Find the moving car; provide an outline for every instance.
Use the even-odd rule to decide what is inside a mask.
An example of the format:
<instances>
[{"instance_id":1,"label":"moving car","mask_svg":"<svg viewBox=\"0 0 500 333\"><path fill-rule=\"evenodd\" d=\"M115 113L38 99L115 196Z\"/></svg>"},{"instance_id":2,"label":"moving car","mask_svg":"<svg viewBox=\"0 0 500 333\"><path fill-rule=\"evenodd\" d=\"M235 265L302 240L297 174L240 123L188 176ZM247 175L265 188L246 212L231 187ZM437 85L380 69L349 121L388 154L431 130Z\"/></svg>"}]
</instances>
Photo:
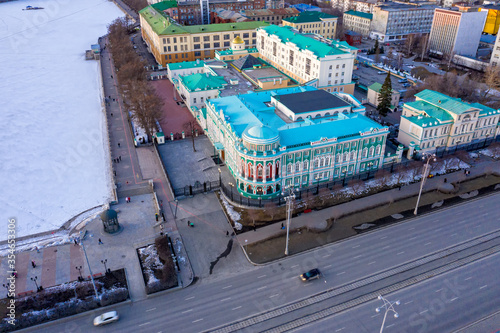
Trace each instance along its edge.
<instances>
[{"instance_id":1,"label":"moving car","mask_svg":"<svg viewBox=\"0 0 500 333\"><path fill-rule=\"evenodd\" d=\"M94 326L100 326L114 322L118 321L119 317L116 311L112 311L103 314L95 318L93 322L94 324Z\"/></svg>"},{"instance_id":2,"label":"moving car","mask_svg":"<svg viewBox=\"0 0 500 333\"><path fill-rule=\"evenodd\" d=\"M319 270L320 269L315 268L301 275L300 276L301 280L305 282L310 280L317 279L319 278L321 274Z\"/></svg>"},{"instance_id":3,"label":"moving car","mask_svg":"<svg viewBox=\"0 0 500 333\"><path fill-rule=\"evenodd\" d=\"M412 85L409 83L403 83L402 86L405 87L409 87Z\"/></svg>"},{"instance_id":4,"label":"moving car","mask_svg":"<svg viewBox=\"0 0 500 333\"><path fill-rule=\"evenodd\" d=\"M409 81L405 78L401 78L403 79L399 79L398 82L401 83L406 83Z\"/></svg>"}]
</instances>

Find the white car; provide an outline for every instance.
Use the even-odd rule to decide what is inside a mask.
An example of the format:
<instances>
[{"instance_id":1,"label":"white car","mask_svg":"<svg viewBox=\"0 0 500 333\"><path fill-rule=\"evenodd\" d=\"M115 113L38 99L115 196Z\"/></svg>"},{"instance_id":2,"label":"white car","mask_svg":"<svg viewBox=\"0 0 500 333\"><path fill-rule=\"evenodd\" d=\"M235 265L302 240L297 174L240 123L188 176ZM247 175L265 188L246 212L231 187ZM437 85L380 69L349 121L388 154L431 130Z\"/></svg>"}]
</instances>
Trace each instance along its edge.
<instances>
[{"instance_id":1,"label":"white car","mask_svg":"<svg viewBox=\"0 0 500 333\"><path fill-rule=\"evenodd\" d=\"M93 324L94 322L94 326L100 326L114 322L118 321L119 317L116 311L112 311L103 314L95 318Z\"/></svg>"}]
</instances>

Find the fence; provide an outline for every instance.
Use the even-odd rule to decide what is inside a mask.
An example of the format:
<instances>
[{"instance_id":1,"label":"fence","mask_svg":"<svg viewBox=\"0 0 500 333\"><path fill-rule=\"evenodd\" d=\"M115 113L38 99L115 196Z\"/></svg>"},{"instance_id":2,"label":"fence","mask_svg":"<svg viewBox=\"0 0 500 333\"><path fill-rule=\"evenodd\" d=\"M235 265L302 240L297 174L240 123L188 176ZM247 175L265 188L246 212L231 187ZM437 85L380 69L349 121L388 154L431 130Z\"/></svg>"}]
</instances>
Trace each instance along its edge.
<instances>
[{"instance_id":1,"label":"fence","mask_svg":"<svg viewBox=\"0 0 500 333\"><path fill-rule=\"evenodd\" d=\"M174 195L175 197L186 196L192 196L196 194L206 193L220 188L220 182L218 181L210 181L202 183L201 183L197 181L194 185L189 185L185 186L182 188L177 188L173 189Z\"/></svg>"}]
</instances>

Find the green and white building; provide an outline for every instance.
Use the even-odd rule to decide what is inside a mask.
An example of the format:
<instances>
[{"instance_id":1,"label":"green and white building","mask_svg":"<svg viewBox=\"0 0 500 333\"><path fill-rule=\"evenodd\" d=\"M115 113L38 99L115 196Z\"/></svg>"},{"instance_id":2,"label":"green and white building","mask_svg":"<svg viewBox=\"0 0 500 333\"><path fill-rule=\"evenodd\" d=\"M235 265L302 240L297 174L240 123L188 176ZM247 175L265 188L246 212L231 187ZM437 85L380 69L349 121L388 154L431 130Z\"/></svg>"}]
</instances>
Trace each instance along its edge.
<instances>
[{"instance_id":1,"label":"green and white building","mask_svg":"<svg viewBox=\"0 0 500 333\"><path fill-rule=\"evenodd\" d=\"M485 140L499 135L499 128L500 110L493 109L478 103L466 103L457 98L453 98L431 90L425 90L415 95L416 101L404 104L399 129L398 141L404 145L418 150L422 152L430 152L452 148Z\"/></svg>"},{"instance_id":2,"label":"green and white building","mask_svg":"<svg viewBox=\"0 0 500 333\"><path fill-rule=\"evenodd\" d=\"M242 195L253 198L269 198L278 196L284 186L306 187L379 168L383 164L388 128L381 125L364 116L365 108L352 95L341 93L332 93L309 86L304 86L236 95L206 101L206 127L205 131L235 179L235 186Z\"/></svg>"}]
</instances>

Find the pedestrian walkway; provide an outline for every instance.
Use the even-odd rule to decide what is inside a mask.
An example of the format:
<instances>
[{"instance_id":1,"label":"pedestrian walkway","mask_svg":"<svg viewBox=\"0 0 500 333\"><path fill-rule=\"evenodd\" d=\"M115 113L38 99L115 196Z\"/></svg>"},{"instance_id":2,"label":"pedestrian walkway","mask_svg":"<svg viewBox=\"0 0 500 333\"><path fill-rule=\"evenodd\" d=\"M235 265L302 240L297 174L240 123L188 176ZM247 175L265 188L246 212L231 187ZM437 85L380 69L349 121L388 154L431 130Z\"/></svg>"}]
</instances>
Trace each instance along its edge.
<instances>
[{"instance_id":1,"label":"pedestrian walkway","mask_svg":"<svg viewBox=\"0 0 500 333\"><path fill-rule=\"evenodd\" d=\"M347 215L374 207L377 207L406 198L418 196L420 188L420 182L386 191L320 210L294 217L291 227L291 230L303 228L307 226L310 228L312 223L319 225L324 223L324 221L336 216L338 217ZM455 183L463 181L468 177L473 178L486 173L496 172L500 176L500 161L495 162L483 162L473 166L470 170L470 175L466 176L463 170L448 174L434 177L426 180L423 191L428 192L433 191L443 186L445 177L448 183ZM276 223L259 228L255 231L250 231L242 233L237 236L239 242L242 246L257 243L276 236L284 235L286 231L282 227L281 223Z\"/></svg>"}]
</instances>

